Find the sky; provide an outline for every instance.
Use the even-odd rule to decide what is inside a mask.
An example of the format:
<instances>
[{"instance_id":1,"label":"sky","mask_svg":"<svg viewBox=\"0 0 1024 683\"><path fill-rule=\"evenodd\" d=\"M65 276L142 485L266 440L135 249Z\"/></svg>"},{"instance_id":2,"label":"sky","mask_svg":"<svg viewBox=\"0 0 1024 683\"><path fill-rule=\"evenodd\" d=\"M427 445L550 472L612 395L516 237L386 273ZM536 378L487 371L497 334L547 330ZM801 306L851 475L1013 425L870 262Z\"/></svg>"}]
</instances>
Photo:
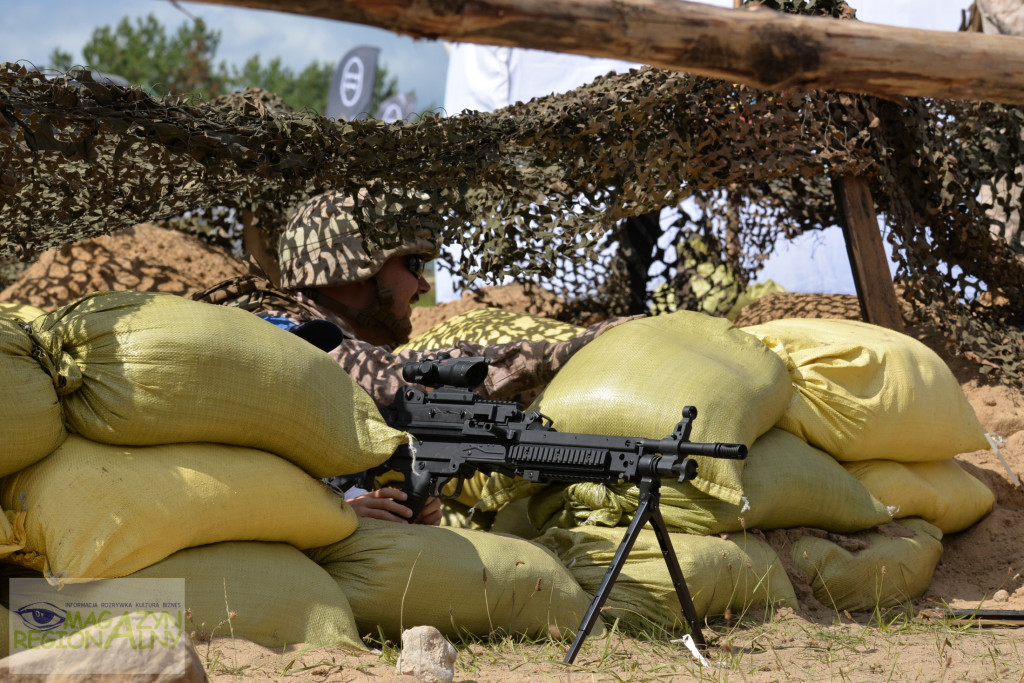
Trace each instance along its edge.
<instances>
[{"instance_id":1,"label":"sky","mask_svg":"<svg viewBox=\"0 0 1024 683\"><path fill-rule=\"evenodd\" d=\"M0 61L25 60L39 67L47 66L52 49L58 47L72 54L76 62L82 61L81 49L97 26L116 25L124 16L141 17L154 13L170 33L191 16L201 16L211 28L221 30L221 42L215 59L240 66L255 53L265 63L277 56L297 73L314 60L335 63L352 47L367 45L381 48L380 62L397 78L401 92L415 91L420 109L433 105L434 109L443 106L447 53L443 42L418 40L376 28L285 13L245 9L203 3L181 2L176 6L167 0L32 0L4 0L4 20L0 25ZM970 6L970 0L849 0L861 20L873 23L956 32L960 22L960 11ZM732 6L732 0L708 0L711 5Z\"/></svg>"}]
</instances>

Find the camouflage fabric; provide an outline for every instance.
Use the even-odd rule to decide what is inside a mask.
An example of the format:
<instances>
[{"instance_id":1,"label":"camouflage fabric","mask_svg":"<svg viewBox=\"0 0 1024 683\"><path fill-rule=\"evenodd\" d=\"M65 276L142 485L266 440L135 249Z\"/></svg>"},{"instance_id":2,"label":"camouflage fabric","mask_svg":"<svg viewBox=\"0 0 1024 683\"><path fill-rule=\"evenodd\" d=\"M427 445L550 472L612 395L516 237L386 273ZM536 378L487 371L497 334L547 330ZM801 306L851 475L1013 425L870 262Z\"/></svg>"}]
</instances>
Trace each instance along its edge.
<instances>
[{"instance_id":1,"label":"camouflage fabric","mask_svg":"<svg viewBox=\"0 0 1024 683\"><path fill-rule=\"evenodd\" d=\"M287 312L290 320L308 320L322 317L317 309L306 304L292 293L276 288L264 277L258 274L251 273L224 281L205 290L192 294L192 299L218 305L227 305L241 308L256 313L271 310Z\"/></svg>"},{"instance_id":2,"label":"camouflage fabric","mask_svg":"<svg viewBox=\"0 0 1024 683\"><path fill-rule=\"evenodd\" d=\"M391 195L371 202L364 191L355 197L339 191L330 191L309 200L300 206L289 220L279 240L278 253L281 271L281 287L289 288L321 287L359 282L374 276L390 257L422 253L432 258L438 254L437 223L431 220L428 207L420 206L421 198ZM408 235L398 246L384 248L366 242L367 232L362 226L364 222L376 224L385 234ZM407 229L412 228L412 234L402 232L398 224Z\"/></svg>"},{"instance_id":3,"label":"camouflage fabric","mask_svg":"<svg viewBox=\"0 0 1024 683\"><path fill-rule=\"evenodd\" d=\"M593 315L631 311L631 253L647 257L644 244L619 227L624 220L685 202L679 218L649 250L646 304L662 281L674 289L678 308L701 308L683 245L698 235L711 251L696 261L727 265L740 287L756 280L759 268L785 238L839 224L831 179L852 174L867 182L897 267L896 276L918 319L935 320L958 352L983 361L981 369L1024 387L1024 242L1002 238L1020 222L1023 201L1019 168L1024 157L1024 107L981 102L916 98L888 99L831 91L765 91L661 69L644 68L602 78L571 92L531 100L489 113L427 114L415 121L334 120L288 109L263 91L249 90L207 102L153 97L142 91L94 81L86 70L45 74L17 63L0 67L0 257L30 258L49 247L135 225L224 207L223 221L212 217L204 233L238 244L242 231L225 217L237 216L275 245L288 216L307 198L331 190L381 193L390 188L411 187L429 193L432 215L441 221L442 259L465 289L509 280L537 283L569 302L560 319L578 324ZM764 7L849 20L850 13L842 0L763 0ZM389 235L366 237L381 245Z\"/></svg>"},{"instance_id":4,"label":"camouflage fabric","mask_svg":"<svg viewBox=\"0 0 1024 683\"><path fill-rule=\"evenodd\" d=\"M329 320L341 328L345 338L330 354L381 407L389 406L400 387L410 384L401 376L404 363L434 357L442 350L454 357L483 356L490 362L488 377L477 391L487 398L513 400L522 392L537 390L548 383L573 354L608 329L632 318L624 317L614 318L593 325L572 340L560 342L524 340L497 345L484 345L460 341L450 348L431 350L408 350L396 353L387 347L376 346L360 339L346 319L321 306L303 292L279 290L257 275L247 275L227 281L197 294L193 298L215 304L237 306L261 315L284 317L296 324L317 319Z\"/></svg>"}]
</instances>

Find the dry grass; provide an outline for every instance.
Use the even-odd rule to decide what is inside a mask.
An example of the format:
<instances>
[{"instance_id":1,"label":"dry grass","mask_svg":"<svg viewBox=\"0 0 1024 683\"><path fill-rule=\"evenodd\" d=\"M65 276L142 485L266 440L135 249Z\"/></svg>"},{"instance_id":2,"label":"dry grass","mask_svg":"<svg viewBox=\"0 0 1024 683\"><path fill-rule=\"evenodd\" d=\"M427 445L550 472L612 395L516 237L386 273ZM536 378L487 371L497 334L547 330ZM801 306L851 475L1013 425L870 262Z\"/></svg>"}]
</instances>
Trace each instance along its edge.
<instances>
[{"instance_id":1,"label":"dry grass","mask_svg":"<svg viewBox=\"0 0 1024 683\"><path fill-rule=\"evenodd\" d=\"M547 639L531 642L510 638L457 644L459 651L455 681L741 681L755 683L785 681L1024 681L1024 634L1014 628L986 628L918 617L905 610L873 615L837 615L832 620L811 619L784 608L770 617L751 615L734 624L716 623L706 630L710 667L703 668L681 647L665 636L625 635L613 628L607 637L588 640L573 666L561 663L569 643ZM207 661L213 683L255 680L298 682L383 681L411 680L395 674L398 650L391 643L376 643L373 651L364 654L326 648L293 648L278 653L241 640L216 637Z\"/></svg>"}]
</instances>

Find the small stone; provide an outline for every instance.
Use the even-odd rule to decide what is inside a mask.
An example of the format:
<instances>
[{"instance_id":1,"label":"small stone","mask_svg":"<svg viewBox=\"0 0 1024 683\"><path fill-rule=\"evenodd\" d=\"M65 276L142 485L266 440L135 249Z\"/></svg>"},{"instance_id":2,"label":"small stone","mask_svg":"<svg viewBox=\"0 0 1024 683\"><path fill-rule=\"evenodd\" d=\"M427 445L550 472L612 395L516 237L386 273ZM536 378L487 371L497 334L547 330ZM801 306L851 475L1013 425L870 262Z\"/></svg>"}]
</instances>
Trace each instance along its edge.
<instances>
[{"instance_id":1,"label":"small stone","mask_svg":"<svg viewBox=\"0 0 1024 683\"><path fill-rule=\"evenodd\" d=\"M402 652L397 661L396 670L399 675L411 675L426 683L451 683L454 678L454 666L457 656L457 651L444 637L437 628L430 626L420 626L405 630L402 635Z\"/></svg>"},{"instance_id":2,"label":"small stone","mask_svg":"<svg viewBox=\"0 0 1024 683\"><path fill-rule=\"evenodd\" d=\"M1006 590L1000 589L993 594L992 600L995 602L1007 602L1009 599L1009 595Z\"/></svg>"}]
</instances>

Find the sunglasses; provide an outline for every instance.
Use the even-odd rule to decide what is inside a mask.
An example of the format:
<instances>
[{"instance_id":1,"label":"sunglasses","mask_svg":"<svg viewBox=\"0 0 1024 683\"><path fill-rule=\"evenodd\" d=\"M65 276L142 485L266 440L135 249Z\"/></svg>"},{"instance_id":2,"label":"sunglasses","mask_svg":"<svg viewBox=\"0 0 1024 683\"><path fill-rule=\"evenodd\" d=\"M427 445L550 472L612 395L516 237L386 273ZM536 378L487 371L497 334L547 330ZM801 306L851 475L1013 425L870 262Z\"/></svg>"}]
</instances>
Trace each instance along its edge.
<instances>
[{"instance_id":1,"label":"sunglasses","mask_svg":"<svg viewBox=\"0 0 1024 683\"><path fill-rule=\"evenodd\" d=\"M427 260L423 255L417 254L413 254L405 257L405 268L417 278L422 277L427 261Z\"/></svg>"}]
</instances>

